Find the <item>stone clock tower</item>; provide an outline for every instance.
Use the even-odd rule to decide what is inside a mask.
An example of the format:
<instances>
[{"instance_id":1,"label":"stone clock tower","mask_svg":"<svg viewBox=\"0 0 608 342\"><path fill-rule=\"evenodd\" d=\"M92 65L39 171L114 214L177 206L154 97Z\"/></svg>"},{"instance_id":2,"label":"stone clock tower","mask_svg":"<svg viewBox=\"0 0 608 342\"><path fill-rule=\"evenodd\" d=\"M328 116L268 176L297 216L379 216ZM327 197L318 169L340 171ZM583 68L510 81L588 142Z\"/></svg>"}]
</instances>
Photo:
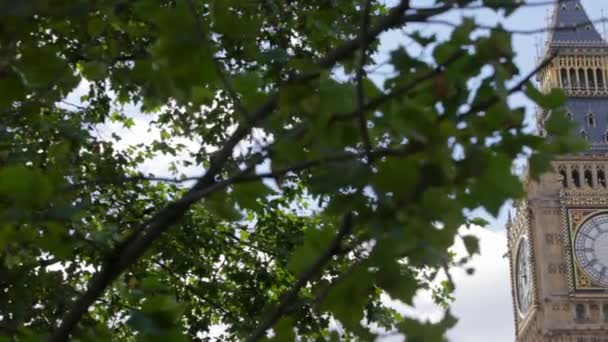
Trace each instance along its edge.
<instances>
[{"instance_id":1,"label":"stone clock tower","mask_svg":"<svg viewBox=\"0 0 608 342\"><path fill-rule=\"evenodd\" d=\"M592 25L579 0L562 0L556 2L545 54L556 58L538 76L542 91L548 91L554 88L563 88L568 95L566 107L568 117L576 123L578 134L588 140L590 148L584 153L562 156L553 162L554 172L543 175L539 182L527 182L527 198L518 204L516 217L507 223L509 255L515 312L517 342L608 342L608 79L608 45ZM539 131L543 133L543 122L551 113L538 112Z\"/></svg>"}]
</instances>

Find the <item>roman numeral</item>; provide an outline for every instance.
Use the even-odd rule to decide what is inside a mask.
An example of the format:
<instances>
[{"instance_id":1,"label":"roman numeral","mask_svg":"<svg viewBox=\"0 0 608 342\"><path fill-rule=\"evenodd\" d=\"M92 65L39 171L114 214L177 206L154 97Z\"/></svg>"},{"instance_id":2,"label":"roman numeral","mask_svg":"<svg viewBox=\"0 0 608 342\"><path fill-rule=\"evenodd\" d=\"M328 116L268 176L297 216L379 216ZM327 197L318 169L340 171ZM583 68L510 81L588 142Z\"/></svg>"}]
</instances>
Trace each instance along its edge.
<instances>
[{"instance_id":1,"label":"roman numeral","mask_svg":"<svg viewBox=\"0 0 608 342\"><path fill-rule=\"evenodd\" d=\"M604 278L604 277L606 273L607 269L604 265L604 267L602 267L602 269L600 273L600 277L599 278L600 280Z\"/></svg>"},{"instance_id":2,"label":"roman numeral","mask_svg":"<svg viewBox=\"0 0 608 342\"><path fill-rule=\"evenodd\" d=\"M579 234L591 240L595 241L596 239L584 233L581 233Z\"/></svg>"},{"instance_id":3,"label":"roman numeral","mask_svg":"<svg viewBox=\"0 0 608 342\"><path fill-rule=\"evenodd\" d=\"M582 267L584 268L591 267L597 263L599 261L596 259L592 259L592 260L587 263L587 264Z\"/></svg>"}]
</instances>

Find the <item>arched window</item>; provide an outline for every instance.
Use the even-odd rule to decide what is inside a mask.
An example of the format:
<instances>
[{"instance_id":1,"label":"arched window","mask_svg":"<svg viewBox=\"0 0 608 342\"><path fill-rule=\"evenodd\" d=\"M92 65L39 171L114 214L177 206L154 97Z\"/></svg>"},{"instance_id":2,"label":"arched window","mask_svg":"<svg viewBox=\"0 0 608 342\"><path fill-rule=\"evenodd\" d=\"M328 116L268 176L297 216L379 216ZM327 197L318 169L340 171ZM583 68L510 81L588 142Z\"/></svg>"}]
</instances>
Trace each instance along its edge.
<instances>
[{"instance_id":1,"label":"arched window","mask_svg":"<svg viewBox=\"0 0 608 342\"><path fill-rule=\"evenodd\" d=\"M570 71L570 78L572 85L572 87L578 87L579 85L577 78L576 70L573 68L571 68Z\"/></svg>"},{"instance_id":2,"label":"arched window","mask_svg":"<svg viewBox=\"0 0 608 342\"><path fill-rule=\"evenodd\" d=\"M596 122L595 117L593 113L589 112L586 116L587 125L590 127L594 127L596 126Z\"/></svg>"},{"instance_id":3,"label":"arched window","mask_svg":"<svg viewBox=\"0 0 608 342\"><path fill-rule=\"evenodd\" d=\"M590 88L595 88L595 79L593 69L587 69L587 76L588 84Z\"/></svg>"},{"instance_id":4,"label":"arched window","mask_svg":"<svg viewBox=\"0 0 608 342\"><path fill-rule=\"evenodd\" d=\"M568 74L566 69L564 68L563 67L560 71L562 87L567 88L571 85L569 83L568 80Z\"/></svg>"},{"instance_id":5,"label":"arched window","mask_svg":"<svg viewBox=\"0 0 608 342\"><path fill-rule=\"evenodd\" d=\"M604 172L605 171L600 169L599 171L598 169L598 185L604 187L606 187L606 177Z\"/></svg>"},{"instance_id":6,"label":"arched window","mask_svg":"<svg viewBox=\"0 0 608 342\"><path fill-rule=\"evenodd\" d=\"M604 304L603 307L603 314L604 322L608 322L608 304Z\"/></svg>"},{"instance_id":7,"label":"arched window","mask_svg":"<svg viewBox=\"0 0 608 342\"><path fill-rule=\"evenodd\" d=\"M574 121L574 115L572 113L568 112L567 114L567 118L571 121Z\"/></svg>"},{"instance_id":8,"label":"arched window","mask_svg":"<svg viewBox=\"0 0 608 342\"><path fill-rule=\"evenodd\" d=\"M563 188L567 188L568 186L567 174L565 170L564 171L563 169L559 171L561 177L562 185Z\"/></svg>"},{"instance_id":9,"label":"arched window","mask_svg":"<svg viewBox=\"0 0 608 342\"><path fill-rule=\"evenodd\" d=\"M604 79L602 70L598 68L596 71L597 83L598 88L604 88Z\"/></svg>"},{"instance_id":10,"label":"arched window","mask_svg":"<svg viewBox=\"0 0 608 342\"><path fill-rule=\"evenodd\" d=\"M579 321L584 321L585 319L585 308L584 304L577 304L576 307L576 320Z\"/></svg>"},{"instance_id":11,"label":"arched window","mask_svg":"<svg viewBox=\"0 0 608 342\"><path fill-rule=\"evenodd\" d=\"M581 186L580 181L579 175L580 176L578 169L573 169L571 173L572 178L574 186L579 187Z\"/></svg>"},{"instance_id":12,"label":"arched window","mask_svg":"<svg viewBox=\"0 0 608 342\"><path fill-rule=\"evenodd\" d=\"M588 136L587 132L585 130L581 130L580 133L581 138L585 139L586 140L587 140Z\"/></svg>"},{"instance_id":13,"label":"arched window","mask_svg":"<svg viewBox=\"0 0 608 342\"><path fill-rule=\"evenodd\" d=\"M607 145L608 143L608 132L607 130L604 134L604 141Z\"/></svg>"},{"instance_id":14,"label":"arched window","mask_svg":"<svg viewBox=\"0 0 608 342\"><path fill-rule=\"evenodd\" d=\"M587 88L586 76L585 73L584 69L580 68L578 71L578 73L580 85L581 88Z\"/></svg>"},{"instance_id":15,"label":"arched window","mask_svg":"<svg viewBox=\"0 0 608 342\"><path fill-rule=\"evenodd\" d=\"M592 172L589 170L585 170L584 172L584 176L585 184L589 187L593 187L593 179Z\"/></svg>"}]
</instances>

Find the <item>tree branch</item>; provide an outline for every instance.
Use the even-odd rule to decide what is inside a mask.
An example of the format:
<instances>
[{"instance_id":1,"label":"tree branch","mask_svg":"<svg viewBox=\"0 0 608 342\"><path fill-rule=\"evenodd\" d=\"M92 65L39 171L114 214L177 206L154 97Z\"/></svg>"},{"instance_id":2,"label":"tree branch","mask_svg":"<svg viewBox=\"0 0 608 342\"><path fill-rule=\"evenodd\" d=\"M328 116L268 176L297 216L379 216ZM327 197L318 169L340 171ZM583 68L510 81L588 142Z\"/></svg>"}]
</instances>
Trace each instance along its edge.
<instances>
[{"instance_id":1,"label":"tree branch","mask_svg":"<svg viewBox=\"0 0 608 342\"><path fill-rule=\"evenodd\" d=\"M250 335L247 339L247 342L254 342L259 340L266 335L266 331L272 327L282 316L289 308L293 301L297 299L300 290L307 284L310 279L320 272L325 265L330 262L333 256L340 252L343 239L352 231L353 223L353 214L350 212L344 216L340 229L324 253L317 258L315 262L300 275L296 281L288 291L282 295L282 298L278 306L267 315L267 316Z\"/></svg>"},{"instance_id":2,"label":"tree branch","mask_svg":"<svg viewBox=\"0 0 608 342\"><path fill-rule=\"evenodd\" d=\"M251 113L250 120L244 124L240 125L211 159L210 166L204 176L181 198L169 204L140 226L126 243L115 250L99 272L90 280L86 291L73 304L61 319L61 323L48 340L52 342L61 342L68 339L72 331L87 311L89 307L121 273L140 258L151 245L155 241L167 230L181 219L191 205L219 189L228 186L229 182L217 182L216 178L232 155L235 146L248 135L253 127L272 113L276 108L278 101L278 93L273 93L258 109ZM411 14L403 14L409 7L409 0L402 0L397 6L391 9L387 15L379 19L378 23L369 30L365 38L369 41L377 38L381 33L411 20L434 16L447 11L455 5L456 1L450 1L444 5L435 8L422 10ZM347 57L357 50L359 46L358 38L345 43L328 53L325 57L318 60L317 65L321 68L331 68L339 61ZM289 82L301 82L318 77L319 71L311 74L299 76Z\"/></svg>"},{"instance_id":3,"label":"tree branch","mask_svg":"<svg viewBox=\"0 0 608 342\"><path fill-rule=\"evenodd\" d=\"M445 68L455 62L467 53L465 50L459 50L444 62L428 72L401 86L397 87L391 91L375 98L366 103L363 107L364 111L372 110L396 98L401 96L414 89L422 83L431 79L445 71ZM353 119L359 115L359 111L352 111L354 112L342 113L335 113L330 120L330 124L335 122Z\"/></svg>"},{"instance_id":4,"label":"tree branch","mask_svg":"<svg viewBox=\"0 0 608 342\"><path fill-rule=\"evenodd\" d=\"M359 37L360 41L360 55L359 66L356 73L357 93L357 111L359 127L364 147L368 154L370 154L372 148L367 123L364 107L365 100L365 96L363 84L364 78L364 67L366 63L366 57L368 45L367 34L369 26L371 0L364 0L365 3L363 11L361 28ZM372 163L371 155L368 155L368 163Z\"/></svg>"}]
</instances>

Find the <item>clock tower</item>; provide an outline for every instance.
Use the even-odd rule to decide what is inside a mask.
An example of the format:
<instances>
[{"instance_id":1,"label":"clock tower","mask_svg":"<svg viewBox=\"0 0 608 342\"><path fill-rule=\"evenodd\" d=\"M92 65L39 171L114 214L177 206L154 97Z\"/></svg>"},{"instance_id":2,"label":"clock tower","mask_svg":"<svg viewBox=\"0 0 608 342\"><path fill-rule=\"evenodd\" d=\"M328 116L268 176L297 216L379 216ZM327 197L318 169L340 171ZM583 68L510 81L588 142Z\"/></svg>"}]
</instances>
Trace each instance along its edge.
<instances>
[{"instance_id":1,"label":"clock tower","mask_svg":"<svg viewBox=\"0 0 608 342\"><path fill-rule=\"evenodd\" d=\"M579 0L561 0L556 2L552 19L552 28L547 40L545 56L554 56L551 63L538 74L541 90L547 92L554 88L562 88L568 96L565 108L568 116L577 126L577 133L588 141L589 149L583 153L561 156L553 162L554 171L543 175L538 182L527 181L527 197L518 204L516 216L507 223L509 255L513 293L517 342L608 342L608 81L608 45L594 27ZM543 123L552 113L539 111L537 118L539 131L543 135Z\"/></svg>"}]
</instances>

